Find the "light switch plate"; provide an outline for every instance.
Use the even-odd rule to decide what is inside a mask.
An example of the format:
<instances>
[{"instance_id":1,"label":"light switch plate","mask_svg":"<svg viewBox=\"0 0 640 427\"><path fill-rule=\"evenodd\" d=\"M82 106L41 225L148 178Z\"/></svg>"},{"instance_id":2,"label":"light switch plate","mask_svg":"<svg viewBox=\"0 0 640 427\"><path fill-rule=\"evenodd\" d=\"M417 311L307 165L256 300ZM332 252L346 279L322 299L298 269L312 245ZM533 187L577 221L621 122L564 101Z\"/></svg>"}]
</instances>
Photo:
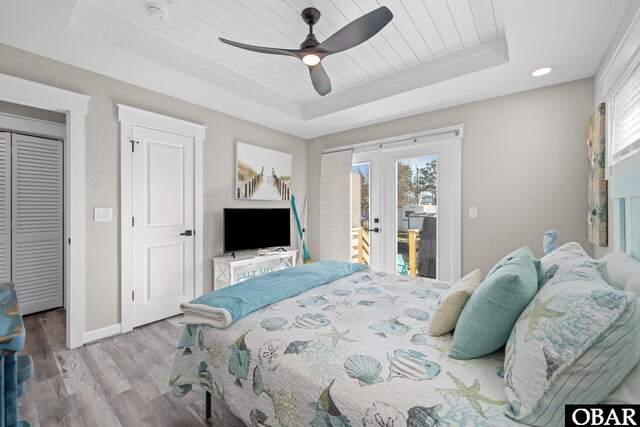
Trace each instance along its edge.
<instances>
[{"instance_id":1,"label":"light switch plate","mask_svg":"<svg viewBox=\"0 0 640 427\"><path fill-rule=\"evenodd\" d=\"M470 207L469 210L469 218L477 218L478 216L478 208L476 207Z\"/></svg>"},{"instance_id":2,"label":"light switch plate","mask_svg":"<svg viewBox=\"0 0 640 427\"><path fill-rule=\"evenodd\" d=\"M108 222L112 221L113 217L112 216L112 208L94 208L94 221L97 222Z\"/></svg>"}]
</instances>

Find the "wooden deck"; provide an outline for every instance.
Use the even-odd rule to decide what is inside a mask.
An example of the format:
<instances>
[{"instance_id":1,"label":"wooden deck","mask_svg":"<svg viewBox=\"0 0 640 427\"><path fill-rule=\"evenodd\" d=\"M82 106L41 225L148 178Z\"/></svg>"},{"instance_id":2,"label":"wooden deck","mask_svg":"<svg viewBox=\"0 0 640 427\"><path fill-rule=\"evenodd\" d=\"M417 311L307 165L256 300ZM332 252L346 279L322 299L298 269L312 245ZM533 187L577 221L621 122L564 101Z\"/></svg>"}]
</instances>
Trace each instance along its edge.
<instances>
[{"instance_id":1,"label":"wooden deck","mask_svg":"<svg viewBox=\"0 0 640 427\"><path fill-rule=\"evenodd\" d=\"M147 426L236 426L236 422L216 420L208 423L201 416L204 411L204 393L197 389L182 398L173 397L167 385L175 347L182 328L178 323L178 318L167 319L134 329L131 333L110 338L72 350L65 349L65 314L62 309L24 317L26 339L24 353L31 354L34 362L34 375L26 384L25 394L18 399L22 417L35 427L76 426L88 427ZM214 416L223 409L214 407Z\"/></svg>"}]
</instances>

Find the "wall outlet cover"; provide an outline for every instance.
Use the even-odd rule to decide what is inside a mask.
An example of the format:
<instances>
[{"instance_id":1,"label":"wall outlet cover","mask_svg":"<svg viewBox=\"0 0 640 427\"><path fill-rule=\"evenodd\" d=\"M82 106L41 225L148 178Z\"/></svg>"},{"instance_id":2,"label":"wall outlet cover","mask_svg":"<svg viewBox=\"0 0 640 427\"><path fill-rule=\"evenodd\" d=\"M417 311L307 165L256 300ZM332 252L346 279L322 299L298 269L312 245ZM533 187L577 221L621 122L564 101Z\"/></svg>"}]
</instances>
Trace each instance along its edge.
<instances>
[{"instance_id":1,"label":"wall outlet cover","mask_svg":"<svg viewBox=\"0 0 640 427\"><path fill-rule=\"evenodd\" d=\"M112 208L94 208L94 222L108 222L112 221L113 218L112 213Z\"/></svg>"},{"instance_id":2,"label":"wall outlet cover","mask_svg":"<svg viewBox=\"0 0 640 427\"><path fill-rule=\"evenodd\" d=\"M477 218L478 216L478 208L476 207L470 207L469 210L469 218Z\"/></svg>"}]
</instances>

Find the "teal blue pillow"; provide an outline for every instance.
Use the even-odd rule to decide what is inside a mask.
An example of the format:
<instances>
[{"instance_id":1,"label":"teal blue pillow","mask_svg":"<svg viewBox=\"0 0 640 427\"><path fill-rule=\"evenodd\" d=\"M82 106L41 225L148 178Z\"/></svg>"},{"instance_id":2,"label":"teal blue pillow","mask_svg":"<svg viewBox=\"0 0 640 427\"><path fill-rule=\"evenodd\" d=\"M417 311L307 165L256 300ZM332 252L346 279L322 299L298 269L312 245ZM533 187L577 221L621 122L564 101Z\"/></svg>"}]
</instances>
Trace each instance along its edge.
<instances>
[{"instance_id":1,"label":"teal blue pillow","mask_svg":"<svg viewBox=\"0 0 640 427\"><path fill-rule=\"evenodd\" d=\"M515 257L523 255L529 256L532 260L536 269L536 272L539 280L542 274L542 267L541 260L537 259L532 252L528 246L524 246L510 253L497 263L489 272L487 276L493 273L496 269L502 265L507 261Z\"/></svg>"},{"instance_id":2,"label":"teal blue pillow","mask_svg":"<svg viewBox=\"0 0 640 427\"><path fill-rule=\"evenodd\" d=\"M504 346L518 318L536 294L538 287L538 274L532 258L526 254L521 254L498 264L473 293L463 310L455 328L450 356L455 359L469 359L489 354Z\"/></svg>"}]
</instances>

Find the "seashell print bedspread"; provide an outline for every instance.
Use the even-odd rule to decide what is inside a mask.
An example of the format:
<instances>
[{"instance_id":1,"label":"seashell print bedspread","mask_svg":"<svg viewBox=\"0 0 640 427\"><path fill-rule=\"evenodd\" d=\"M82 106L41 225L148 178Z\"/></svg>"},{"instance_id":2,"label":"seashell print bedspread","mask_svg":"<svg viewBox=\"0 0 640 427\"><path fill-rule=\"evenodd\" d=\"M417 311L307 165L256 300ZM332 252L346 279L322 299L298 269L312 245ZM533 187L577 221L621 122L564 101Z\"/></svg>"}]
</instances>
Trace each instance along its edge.
<instances>
[{"instance_id":1,"label":"seashell print bedspread","mask_svg":"<svg viewBox=\"0 0 640 427\"><path fill-rule=\"evenodd\" d=\"M460 361L448 358L452 334L432 338L427 332L431 313L450 284L428 279L391 275L366 270L356 273L254 312L225 329L217 329L204 325L187 325L177 347L170 383L174 395L183 396L196 387L203 387L228 406L231 412L249 426L322 427L373 426L377 427L476 426L494 427L521 425L504 415L506 403L502 374L504 355L501 351L476 360Z\"/></svg>"}]
</instances>

